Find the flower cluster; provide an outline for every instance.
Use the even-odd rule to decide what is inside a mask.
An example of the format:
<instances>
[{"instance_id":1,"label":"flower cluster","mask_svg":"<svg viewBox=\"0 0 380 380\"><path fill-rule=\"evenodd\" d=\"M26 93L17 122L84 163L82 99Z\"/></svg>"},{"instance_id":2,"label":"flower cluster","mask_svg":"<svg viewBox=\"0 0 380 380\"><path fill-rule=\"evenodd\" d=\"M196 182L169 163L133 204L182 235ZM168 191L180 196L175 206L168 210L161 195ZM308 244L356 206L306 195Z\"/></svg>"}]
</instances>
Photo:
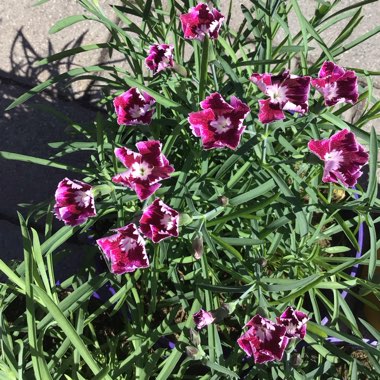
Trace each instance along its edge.
<instances>
[{"instance_id":1,"label":"flower cluster","mask_svg":"<svg viewBox=\"0 0 380 380\"><path fill-rule=\"evenodd\" d=\"M245 351L248 356L253 356L256 363L263 363L275 360L281 360L284 352L288 344L290 339L298 338L303 339L306 334L306 324L308 320L308 316L301 311L298 311L291 307L289 307L276 319L276 323L257 314L245 325L250 328L237 341L240 347Z\"/></svg>"},{"instance_id":2,"label":"flower cluster","mask_svg":"<svg viewBox=\"0 0 380 380\"><path fill-rule=\"evenodd\" d=\"M290 339L305 339L308 317L304 312L296 310L289 306L274 322L258 314L253 317L245 326L250 328L237 341L240 347L245 351L248 356L253 356L256 363L262 363L275 360L281 360ZM216 322L223 320L229 313L231 308L224 304L221 308L210 311L206 311L202 309L193 315L193 319L196 326L199 329Z\"/></svg>"},{"instance_id":3,"label":"flower cluster","mask_svg":"<svg viewBox=\"0 0 380 380\"><path fill-rule=\"evenodd\" d=\"M310 84L323 95L326 107L342 102L355 103L358 99L357 75L352 71L347 71L331 62L325 62L320 70L317 78L313 79L309 76L298 76L290 74L288 70L276 75L269 73L255 73L249 78L267 98L259 100L259 119L263 124L285 119L285 111L303 116L309 109ZM164 203L159 197L144 209L138 227L134 222L113 230L115 234L98 239L97 242L113 274L122 274L150 266L144 237L155 243L170 237L179 237L179 213ZM250 112L248 105L233 95L227 103L220 93L214 92L200 102L200 111L189 113L188 120L192 133L201 139L204 150L227 148L234 150L238 147L245 127L243 123ZM308 315L289 306L274 322L257 314L245 325L250 328L238 339L239 346L258 363L282 359L284 351L291 339L305 338ZM137 141L137 152L125 147L116 148L114 152L118 160L125 166L126 170L115 174L111 181L133 190L140 201L147 200L160 188L162 181L169 178L174 169L162 151L162 144L159 140ZM368 161L368 155L350 131L345 129L324 140L310 140L308 148L324 162L323 182L341 183L344 187L354 186L362 173L361 169ZM54 209L57 218L72 226L83 224L91 217L96 217L95 202L96 188L83 182L66 178L59 183L55 196L56 201ZM131 88L113 100L118 125L150 125L155 110L155 99L147 93L136 88ZM201 3L180 17L185 38L202 41L206 38L217 39L224 17L216 8L210 9L207 4ZM173 44L155 44L150 47L148 56L145 60L146 66L155 74L174 67ZM230 313L225 307L214 311L201 310L193 315L198 330L223 318ZM201 241L195 249L197 256L201 256Z\"/></svg>"}]
</instances>

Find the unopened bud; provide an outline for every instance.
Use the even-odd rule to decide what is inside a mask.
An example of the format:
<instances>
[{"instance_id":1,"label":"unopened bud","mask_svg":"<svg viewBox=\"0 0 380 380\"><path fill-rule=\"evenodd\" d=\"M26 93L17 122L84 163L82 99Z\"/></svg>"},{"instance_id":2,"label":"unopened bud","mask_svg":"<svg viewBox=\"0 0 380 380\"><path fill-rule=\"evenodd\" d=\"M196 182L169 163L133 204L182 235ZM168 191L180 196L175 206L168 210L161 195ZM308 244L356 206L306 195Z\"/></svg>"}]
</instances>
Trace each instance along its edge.
<instances>
[{"instance_id":1,"label":"unopened bud","mask_svg":"<svg viewBox=\"0 0 380 380\"><path fill-rule=\"evenodd\" d=\"M291 356L290 361L292 366L294 367L298 367L302 365L303 361L303 360L300 354L298 353L293 353Z\"/></svg>"},{"instance_id":2,"label":"unopened bud","mask_svg":"<svg viewBox=\"0 0 380 380\"><path fill-rule=\"evenodd\" d=\"M185 67L174 62L173 70L179 74L180 75L184 77L187 77L187 71Z\"/></svg>"},{"instance_id":3,"label":"unopened bud","mask_svg":"<svg viewBox=\"0 0 380 380\"><path fill-rule=\"evenodd\" d=\"M192 247L194 251L194 256L196 260L198 260L202 257L204 249L203 242L203 237L200 235L194 239L192 243Z\"/></svg>"},{"instance_id":4,"label":"unopened bud","mask_svg":"<svg viewBox=\"0 0 380 380\"><path fill-rule=\"evenodd\" d=\"M225 319L230 313L229 308L227 304L223 304L222 306L212 312L213 315L216 323L219 323Z\"/></svg>"},{"instance_id":5,"label":"unopened bud","mask_svg":"<svg viewBox=\"0 0 380 380\"><path fill-rule=\"evenodd\" d=\"M228 198L225 196L220 196L218 199L218 204L222 206L227 206L229 203L229 198Z\"/></svg>"},{"instance_id":6,"label":"unopened bud","mask_svg":"<svg viewBox=\"0 0 380 380\"><path fill-rule=\"evenodd\" d=\"M200 359L199 351L196 347L192 346L187 346L186 349L186 355L190 358L194 360Z\"/></svg>"},{"instance_id":7,"label":"unopened bud","mask_svg":"<svg viewBox=\"0 0 380 380\"><path fill-rule=\"evenodd\" d=\"M257 263L262 267L265 268L267 265L267 260L265 258L261 257L262 258L257 259Z\"/></svg>"},{"instance_id":8,"label":"unopened bud","mask_svg":"<svg viewBox=\"0 0 380 380\"><path fill-rule=\"evenodd\" d=\"M195 346L199 346L201 343L200 335L199 334L195 329L191 328L190 329L190 340L194 345Z\"/></svg>"}]
</instances>

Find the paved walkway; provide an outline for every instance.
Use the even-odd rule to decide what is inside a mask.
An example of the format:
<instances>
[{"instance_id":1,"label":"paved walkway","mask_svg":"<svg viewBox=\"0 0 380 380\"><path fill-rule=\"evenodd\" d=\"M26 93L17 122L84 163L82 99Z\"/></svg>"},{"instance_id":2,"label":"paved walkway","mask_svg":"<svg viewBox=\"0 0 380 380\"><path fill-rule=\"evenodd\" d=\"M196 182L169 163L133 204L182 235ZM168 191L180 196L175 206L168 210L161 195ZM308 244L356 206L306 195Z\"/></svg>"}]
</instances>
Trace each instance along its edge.
<instances>
[{"instance_id":1,"label":"paved walkway","mask_svg":"<svg viewBox=\"0 0 380 380\"><path fill-rule=\"evenodd\" d=\"M2 110L15 98L39 82L68 69L90 64L107 63L107 55L97 51L83 53L72 59L42 67L32 66L35 61L53 53L72 47L90 43L105 42L109 37L107 30L99 23L89 21L80 23L52 36L48 34L50 27L64 17L82 13L82 7L74 0L50 0L44 5L37 7L31 5L38 0L11 0L0 2L0 34L2 38L0 50L0 109ZM64 88L55 88L35 97L25 104L9 112L3 113L0 119L0 128L1 132L0 149L40 157L49 157L54 151L47 146L48 142L65 140L68 123L48 112L53 109L64 113L76 122L85 123L92 123L96 114L90 100L97 98L97 94L88 90L88 82L77 82ZM42 202L52 196L59 180L70 173L40 166L0 159L0 185L2 202L0 204L0 253L7 259L20 257L22 251L16 212L20 203ZM342 55L340 63L347 66L355 66L372 70L380 70L379 56L380 34L376 37ZM353 39L380 24L380 1L365 6L365 18ZM233 22L237 27L241 22L240 3L251 5L249 0L233 2ZM332 28L322 35L329 44L333 41L342 25L338 23ZM307 17L317 1L301 0L299 2ZM86 154L69 157L64 161L73 165L80 164ZM116 4L118 0L101 0L100 4L111 14L110 4ZM376 96L380 97L380 78L374 78ZM352 5L358 1L343 0L342 6ZM297 28L295 21L292 27Z\"/></svg>"}]
</instances>

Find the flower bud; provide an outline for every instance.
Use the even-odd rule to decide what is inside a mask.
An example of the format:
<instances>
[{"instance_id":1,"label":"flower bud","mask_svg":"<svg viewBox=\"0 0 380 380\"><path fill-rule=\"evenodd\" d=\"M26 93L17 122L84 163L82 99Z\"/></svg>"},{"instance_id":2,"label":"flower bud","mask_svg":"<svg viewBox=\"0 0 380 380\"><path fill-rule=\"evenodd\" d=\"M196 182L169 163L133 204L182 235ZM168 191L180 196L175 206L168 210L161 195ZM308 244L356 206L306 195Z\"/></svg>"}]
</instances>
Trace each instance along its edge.
<instances>
[{"instance_id":1,"label":"flower bud","mask_svg":"<svg viewBox=\"0 0 380 380\"><path fill-rule=\"evenodd\" d=\"M257 259L257 262L261 267L265 268L267 265L267 260L263 257Z\"/></svg>"},{"instance_id":2,"label":"flower bud","mask_svg":"<svg viewBox=\"0 0 380 380\"><path fill-rule=\"evenodd\" d=\"M293 353L291 356L290 361L292 366L296 368L302 365L303 361L303 360L300 354L298 353Z\"/></svg>"},{"instance_id":3,"label":"flower bud","mask_svg":"<svg viewBox=\"0 0 380 380\"><path fill-rule=\"evenodd\" d=\"M195 346L199 346L201 343L200 335L199 334L195 329L191 328L190 329L190 340L194 345Z\"/></svg>"},{"instance_id":4,"label":"flower bud","mask_svg":"<svg viewBox=\"0 0 380 380\"><path fill-rule=\"evenodd\" d=\"M190 358L194 360L196 360L200 359L199 351L196 347L192 346L187 346L186 349L186 355Z\"/></svg>"},{"instance_id":5,"label":"flower bud","mask_svg":"<svg viewBox=\"0 0 380 380\"><path fill-rule=\"evenodd\" d=\"M229 198L228 198L225 196L220 196L217 201L218 201L218 204L225 207L226 206L229 204Z\"/></svg>"},{"instance_id":6,"label":"flower bud","mask_svg":"<svg viewBox=\"0 0 380 380\"><path fill-rule=\"evenodd\" d=\"M202 257L204 250L203 241L203 237L200 235L194 239L192 243L192 247L194 251L194 256L196 260L198 260Z\"/></svg>"},{"instance_id":7,"label":"flower bud","mask_svg":"<svg viewBox=\"0 0 380 380\"><path fill-rule=\"evenodd\" d=\"M229 314L230 313L227 304L223 304L222 306L212 312L213 315L216 323L219 323L225 319Z\"/></svg>"}]
</instances>

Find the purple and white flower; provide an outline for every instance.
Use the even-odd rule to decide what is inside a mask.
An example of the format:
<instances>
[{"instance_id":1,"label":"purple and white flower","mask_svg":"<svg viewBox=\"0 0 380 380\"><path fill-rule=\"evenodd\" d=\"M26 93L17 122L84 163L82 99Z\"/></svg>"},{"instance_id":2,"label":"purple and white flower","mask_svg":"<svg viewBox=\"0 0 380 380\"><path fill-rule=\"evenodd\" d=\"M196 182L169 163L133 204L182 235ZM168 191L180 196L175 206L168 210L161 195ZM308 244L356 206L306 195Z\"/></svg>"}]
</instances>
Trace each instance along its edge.
<instances>
[{"instance_id":1,"label":"purple and white flower","mask_svg":"<svg viewBox=\"0 0 380 380\"><path fill-rule=\"evenodd\" d=\"M161 152L161 142L154 140L140 142L136 144L139 154L124 147L115 149L115 155L128 170L113 177L112 181L126 186L135 191L140 200L144 200L154 193L161 185L160 181L169 178L174 169L169 163L167 159Z\"/></svg>"},{"instance_id":2,"label":"purple and white flower","mask_svg":"<svg viewBox=\"0 0 380 380\"><path fill-rule=\"evenodd\" d=\"M219 32L220 29L224 20L224 16L215 8L210 9L208 5L204 3L199 3L198 5L190 9L188 14L181 14L180 18L182 25L183 32L186 39L197 39L203 41L207 34L212 40L218 38Z\"/></svg>"},{"instance_id":3,"label":"purple and white flower","mask_svg":"<svg viewBox=\"0 0 380 380\"><path fill-rule=\"evenodd\" d=\"M298 76L289 74L288 69L277 75L269 74L267 73L263 74L253 73L250 79L263 93L269 97L268 99L263 99L259 100L259 105L260 109L259 114L259 120L263 123L269 123L277 120L281 120L285 118L284 111L295 112L302 114L308 112L308 101L310 89L310 82L311 78L308 76Z\"/></svg>"},{"instance_id":4,"label":"purple and white flower","mask_svg":"<svg viewBox=\"0 0 380 380\"><path fill-rule=\"evenodd\" d=\"M190 113L188 118L193 134L198 137L201 137L204 149L222 148L227 147L231 149L236 149L240 141L242 133L245 129L243 122L250 111L249 107L236 97L232 96L229 105L219 93L213 93L200 103L202 111Z\"/></svg>"},{"instance_id":5,"label":"purple and white flower","mask_svg":"<svg viewBox=\"0 0 380 380\"><path fill-rule=\"evenodd\" d=\"M198 313L193 314L193 318L194 322L196 325L197 329L201 329L206 326L214 322L215 318L212 312L208 312L202 309L197 312Z\"/></svg>"},{"instance_id":6,"label":"purple and white flower","mask_svg":"<svg viewBox=\"0 0 380 380\"><path fill-rule=\"evenodd\" d=\"M120 95L115 98L113 102L117 116L117 123L120 125L145 125L150 124L154 111L155 99L145 92L141 91L137 88L130 88L129 90Z\"/></svg>"},{"instance_id":7,"label":"purple and white flower","mask_svg":"<svg viewBox=\"0 0 380 380\"><path fill-rule=\"evenodd\" d=\"M174 65L173 55L174 47L173 45L165 44L153 44L149 50L148 56L145 60L145 63L148 69L152 71L155 74L159 72L168 68L172 68Z\"/></svg>"},{"instance_id":8,"label":"purple and white flower","mask_svg":"<svg viewBox=\"0 0 380 380\"><path fill-rule=\"evenodd\" d=\"M253 356L256 364L263 363L275 360L281 360L290 338L286 337L286 327L275 323L257 314L245 325L251 328L243 334L237 341L240 347L245 351L248 356Z\"/></svg>"},{"instance_id":9,"label":"purple and white flower","mask_svg":"<svg viewBox=\"0 0 380 380\"><path fill-rule=\"evenodd\" d=\"M116 229L116 234L96 240L110 268L111 273L122 274L129 272L134 272L136 269L149 267L149 262L145 248L145 242L138 230L135 224L131 223L121 228Z\"/></svg>"},{"instance_id":10,"label":"purple and white flower","mask_svg":"<svg viewBox=\"0 0 380 380\"><path fill-rule=\"evenodd\" d=\"M66 178L59 182L55 195L54 213L58 219L63 221L67 225L74 226L82 224L86 222L88 218L96 215L93 190L92 186L86 183L76 180L71 180Z\"/></svg>"},{"instance_id":11,"label":"purple and white flower","mask_svg":"<svg viewBox=\"0 0 380 380\"><path fill-rule=\"evenodd\" d=\"M164 239L171 237L178 237L179 231L178 232L179 220L179 213L164 203L161 199L157 198L154 202L145 209L139 223L141 232L155 243L157 243Z\"/></svg>"},{"instance_id":12,"label":"purple and white flower","mask_svg":"<svg viewBox=\"0 0 380 380\"><path fill-rule=\"evenodd\" d=\"M344 129L336 133L328 139L318 140L311 140L308 144L309 149L321 159L325 163L322 181L327 182L341 183L347 187L351 187L355 185L359 177L363 174L361 170L362 166L368 163L368 154L362 145L358 143L354 134L348 130Z\"/></svg>"},{"instance_id":13,"label":"purple and white flower","mask_svg":"<svg viewBox=\"0 0 380 380\"><path fill-rule=\"evenodd\" d=\"M291 339L296 338L304 339L306 334L307 322L309 320L308 316L304 312L296 310L292 307L288 307L281 315L281 316L276 318L278 324L286 327L286 336Z\"/></svg>"},{"instance_id":14,"label":"purple and white flower","mask_svg":"<svg viewBox=\"0 0 380 380\"><path fill-rule=\"evenodd\" d=\"M323 95L326 106L331 106L341 102L353 104L357 102L359 96L358 91L357 77L355 72L350 70L347 71L343 68L330 61L325 61L320 70L317 78L311 80L311 84Z\"/></svg>"}]
</instances>

